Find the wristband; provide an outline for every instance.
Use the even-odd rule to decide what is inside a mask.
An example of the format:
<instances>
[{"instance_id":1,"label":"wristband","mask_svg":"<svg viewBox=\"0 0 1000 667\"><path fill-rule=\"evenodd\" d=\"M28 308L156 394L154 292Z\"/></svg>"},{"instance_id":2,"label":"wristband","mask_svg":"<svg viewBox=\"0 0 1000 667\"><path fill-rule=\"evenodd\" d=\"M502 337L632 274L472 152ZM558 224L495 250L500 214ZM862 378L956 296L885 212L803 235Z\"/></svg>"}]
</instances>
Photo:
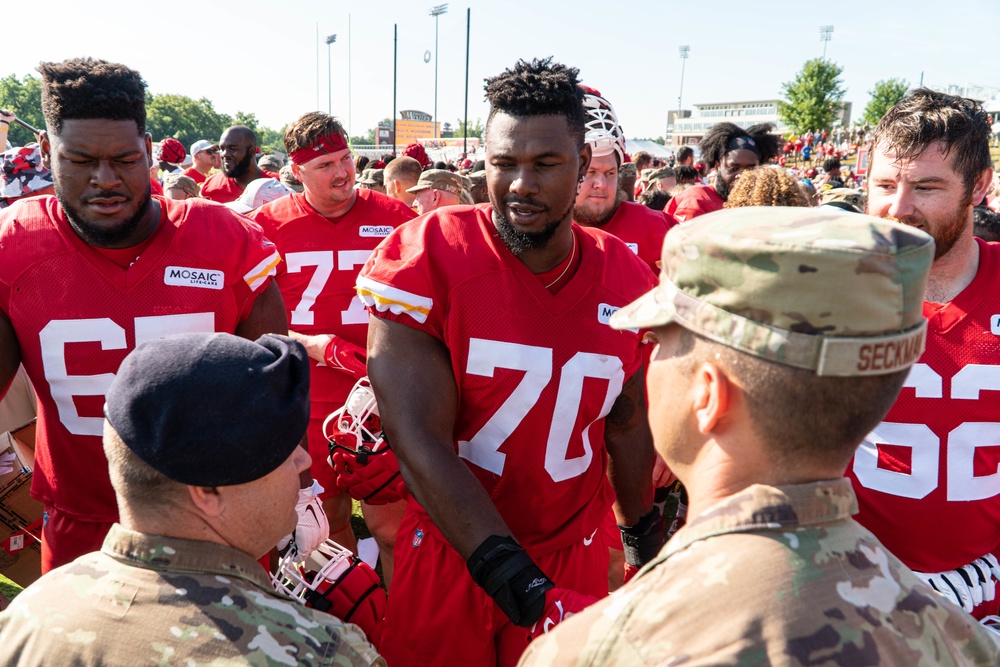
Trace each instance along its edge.
<instances>
[{"instance_id":1,"label":"wristband","mask_svg":"<svg viewBox=\"0 0 1000 667\"><path fill-rule=\"evenodd\" d=\"M0 124L4 125L5 126L9 126L9 121L1 120L0 119Z\"/></svg>"},{"instance_id":2,"label":"wristband","mask_svg":"<svg viewBox=\"0 0 1000 667\"><path fill-rule=\"evenodd\" d=\"M490 595L501 609L516 626L529 627L536 623L544 611L546 591L555 587L554 583L542 572L523 548L513 538L492 535L481 544L467 561L467 566L474 581Z\"/></svg>"},{"instance_id":3,"label":"wristband","mask_svg":"<svg viewBox=\"0 0 1000 667\"><path fill-rule=\"evenodd\" d=\"M665 541L662 522L662 515L658 507L654 505L653 509L641 517L634 526L619 526L621 534L626 564L641 568L658 554Z\"/></svg>"}]
</instances>

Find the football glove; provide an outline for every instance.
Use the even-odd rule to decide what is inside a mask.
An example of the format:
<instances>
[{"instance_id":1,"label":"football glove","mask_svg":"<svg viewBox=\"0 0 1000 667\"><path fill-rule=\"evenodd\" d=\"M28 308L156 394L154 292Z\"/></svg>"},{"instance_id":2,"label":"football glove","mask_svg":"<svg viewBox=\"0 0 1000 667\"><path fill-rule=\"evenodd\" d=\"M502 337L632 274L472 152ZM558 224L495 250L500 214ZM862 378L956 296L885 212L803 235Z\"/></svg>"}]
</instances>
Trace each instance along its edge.
<instances>
[{"instance_id":1,"label":"football glove","mask_svg":"<svg viewBox=\"0 0 1000 667\"><path fill-rule=\"evenodd\" d=\"M397 459L386 440L381 426L376 399L367 378L361 378L352 389L344 406L330 415L324 422L324 433L328 439L330 454L328 461L335 471L337 488L354 498L372 504L384 504L397 501L407 496Z\"/></svg>"},{"instance_id":2,"label":"football glove","mask_svg":"<svg viewBox=\"0 0 1000 667\"><path fill-rule=\"evenodd\" d=\"M318 571L307 571L303 562L289 555L280 559L277 571L271 578L275 589L303 602L307 607L330 614L345 622L358 625L375 647L379 646L386 603L386 595L374 570L351 552L332 541L328 540L319 545L311 557L322 565Z\"/></svg>"},{"instance_id":3,"label":"football glove","mask_svg":"<svg viewBox=\"0 0 1000 667\"><path fill-rule=\"evenodd\" d=\"M331 335L331 340L327 345L324 351L324 362L327 366L344 372L359 380L367 375L366 364L366 349L345 340L335 335Z\"/></svg>"},{"instance_id":4,"label":"football glove","mask_svg":"<svg viewBox=\"0 0 1000 667\"><path fill-rule=\"evenodd\" d=\"M296 510L298 517L298 522L293 533L279 541L278 547L280 553L290 548L304 560L322 543L329 538L329 524L319 496L324 490L318 482L313 481L312 487L300 489Z\"/></svg>"},{"instance_id":5,"label":"football glove","mask_svg":"<svg viewBox=\"0 0 1000 667\"><path fill-rule=\"evenodd\" d=\"M545 592L545 603L543 613L536 623L530 629L530 638L534 639L550 631L553 627L594 603L598 598L562 588L551 588Z\"/></svg>"}]
</instances>

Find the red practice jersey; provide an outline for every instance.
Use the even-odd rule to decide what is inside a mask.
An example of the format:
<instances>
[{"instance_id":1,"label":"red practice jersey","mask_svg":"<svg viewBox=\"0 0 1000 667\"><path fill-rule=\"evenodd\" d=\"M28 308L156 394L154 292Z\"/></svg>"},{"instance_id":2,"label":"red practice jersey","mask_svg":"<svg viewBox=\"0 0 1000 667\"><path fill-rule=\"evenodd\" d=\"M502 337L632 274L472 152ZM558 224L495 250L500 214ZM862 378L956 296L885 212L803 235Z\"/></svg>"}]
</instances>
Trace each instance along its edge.
<instances>
[{"instance_id":1,"label":"red practice jersey","mask_svg":"<svg viewBox=\"0 0 1000 667\"><path fill-rule=\"evenodd\" d=\"M615 331L607 324L611 314L648 290L656 281L651 271L622 242L600 230L573 225L581 255L578 271L555 296L502 243L492 223L492 208L485 204L474 207L451 207L431 213L401 227L380 245L362 271L357 288L371 313L420 329L441 340L448 347L459 393L459 412L454 431L456 450L483 485L519 542L536 555L558 550L591 535L606 517L614 497L606 476L607 459L604 441L604 420L626 380L640 368L640 331ZM408 502L411 510L423 512L412 496Z\"/></svg>"},{"instance_id":2,"label":"red practice jersey","mask_svg":"<svg viewBox=\"0 0 1000 667\"><path fill-rule=\"evenodd\" d=\"M399 225L415 216L412 210L399 201L371 190L358 189L355 203L346 215L333 220L323 217L308 204L304 194L292 194L267 203L251 215L277 247L282 259L277 271L276 281L282 293L291 330L307 335L334 334L364 349L367 343L368 315L355 289L359 270L368 260L376 246ZM355 380L350 375L314 362L310 389L312 401L344 403Z\"/></svg>"},{"instance_id":3,"label":"red practice jersey","mask_svg":"<svg viewBox=\"0 0 1000 667\"><path fill-rule=\"evenodd\" d=\"M74 518L105 523L117 520L118 512L101 443L104 396L123 358L139 344L170 334L201 331L232 332L250 313L255 298L269 283L279 260L276 250L257 225L223 207L196 200L177 201L160 199L161 219L153 238L130 267L122 268L80 239L71 228L55 196L26 199L0 213L0 309L12 323L20 345L22 361L38 395L38 423L32 496Z\"/></svg>"},{"instance_id":4,"label":"red practice jersey","mask_svg":"<svg viewBox=\"0 0 1000 667\"><path fill-rule=\"evenodd\" d=\"M664 212L674 218L679 222L686 222L698 216L717 211L722 209L725 203L714 187L707 185L695 185L681 192L669 201Z\"/></svg>"},{"instance_id":5,"label":"red practice jersey","mask_svg":"<svg viewBox=\"0 0 1000 667\"><path fill-rule=\"evenodd\" d=\"M876 535L884 545L914 571L933 573L956 569L1000 548L1000 337L1000 246L979 241L980 261L975 280L949 304L924 303L924 314L929 320L926 350L912 370L895 404L887 416L859 448L848 471L859 499L860 511L856 518Z\"/></svg>"},{"instance_id":6,"label":"red practice jersey","mask_svg":"<svg viewBox=\"0 0 1000 667\"><path fill-rule=\"evenodd\" d=\"M233 178L227 177L223 172L217 172L208 177L201 185L201 197L221 203L228 203L234 201L240 197L244 190ZM280 175L262 169L262 174L261 178L274 178L280 180Z\"/></svg>"},{"instance_id":7,"label":"red practice jersey","mask_svg":"<svg viewBox=\"0 0 1000 667\"><path fill-rule=\"evenodd\" d=\"M677 220L663 212L655 211L641 204L630 202L624 202L619 205L611 219L604 225L599 228L620 239L642 260L656 273L659 269L663 240L668 230L677 224Z\"/></svg>"},{"instance_id":8,"label":"red practice jersey","mask_svg":"<svg viewBox=\"0 0 1000 667\"><path fill-rule=\"evenodd\" d=\"M193 167L189 167L183 171L183 175L187 176L193 180L200 185L205 182L207 177Z\"/></svg>"}]
</instances>

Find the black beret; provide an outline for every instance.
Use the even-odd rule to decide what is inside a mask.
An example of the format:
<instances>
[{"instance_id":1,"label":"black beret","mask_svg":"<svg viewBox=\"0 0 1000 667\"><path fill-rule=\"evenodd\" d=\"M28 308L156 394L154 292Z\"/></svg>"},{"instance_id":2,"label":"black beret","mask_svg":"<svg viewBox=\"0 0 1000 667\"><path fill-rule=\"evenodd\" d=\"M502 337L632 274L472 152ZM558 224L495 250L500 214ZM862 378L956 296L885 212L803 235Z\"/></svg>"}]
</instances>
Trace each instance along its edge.
<instances>
[{"instance_id":1,"label":"black beret","mask_svg":"<svg viewBox=\"0 0 1000 667\"><path fill-rule=\"evenodd\" d=\"M281 466L304 436L309 418L309 361L303 345L289 338L268 333L255 342L225 333L189 333L169 336L140 345L125 358L106 395L105 416L129 449L155 470L174 481L193 486L226 486L246 483L261 478Z\"/></svg>"}]
</instances>

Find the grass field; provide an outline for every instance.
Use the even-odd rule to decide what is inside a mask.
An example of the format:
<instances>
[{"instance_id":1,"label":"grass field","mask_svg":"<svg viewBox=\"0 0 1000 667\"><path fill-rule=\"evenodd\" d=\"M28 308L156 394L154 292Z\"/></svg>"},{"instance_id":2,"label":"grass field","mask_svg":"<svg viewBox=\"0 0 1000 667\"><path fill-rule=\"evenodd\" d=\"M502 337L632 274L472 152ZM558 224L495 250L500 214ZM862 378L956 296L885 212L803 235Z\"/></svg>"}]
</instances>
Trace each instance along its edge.
<instances>
[{"instance_id":1,"label":"grass field","mask_svg":"<svg viewBox=\"0 0 1000 667\"><path fill-rule=\"evenodd\" d=\"M2 575L0 575L0 595L8 600L13 600L22 589L19 585L8 579Z\"/></svg>"}]
</instances>

